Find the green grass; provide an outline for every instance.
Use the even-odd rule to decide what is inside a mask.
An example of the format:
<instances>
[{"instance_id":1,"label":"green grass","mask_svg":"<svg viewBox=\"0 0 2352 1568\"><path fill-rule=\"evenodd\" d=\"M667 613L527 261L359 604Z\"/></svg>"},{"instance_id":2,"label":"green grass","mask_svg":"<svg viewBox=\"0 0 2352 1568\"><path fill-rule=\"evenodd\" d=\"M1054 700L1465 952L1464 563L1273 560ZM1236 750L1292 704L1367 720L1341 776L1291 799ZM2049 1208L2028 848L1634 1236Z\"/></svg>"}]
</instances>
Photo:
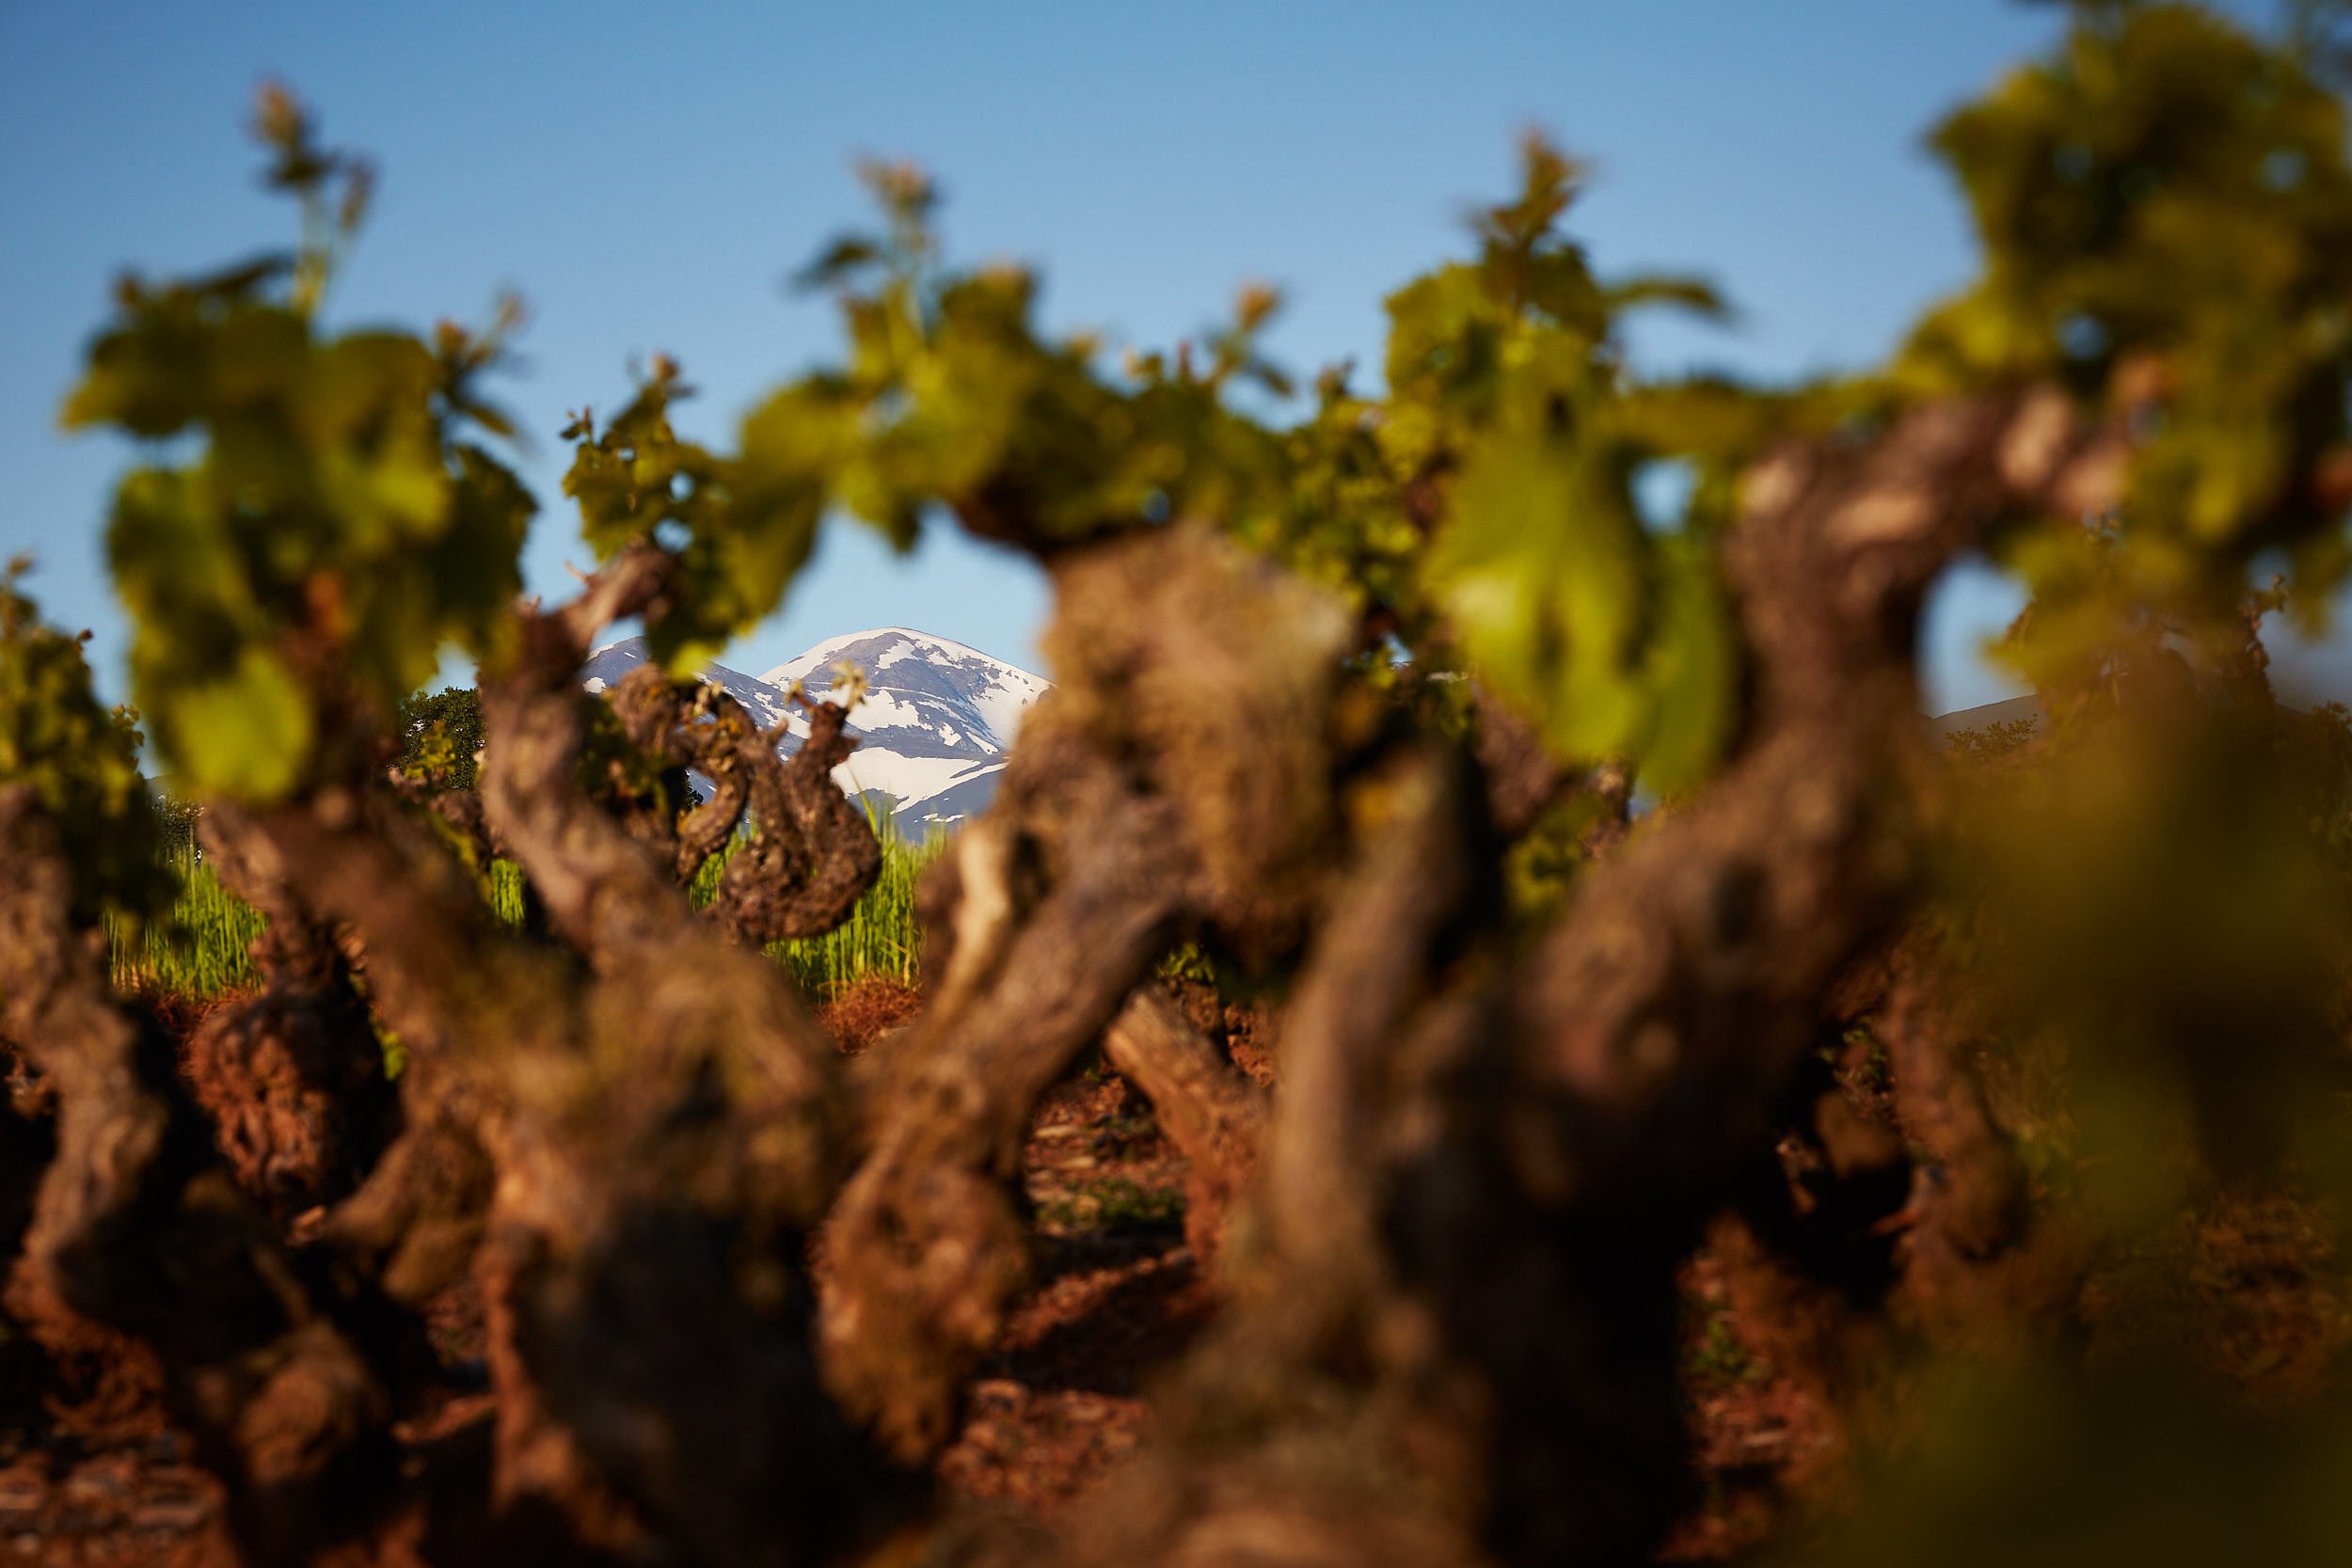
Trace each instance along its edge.
<instances>
[{"instance_id":1,"label":"green grass","mask_svg":"<svg viewBox=\"0 0 2352 1568\"><path fill-rule=\"evenodd\" d=\"M902 842L893 831L882 835L882 865L876 881L842 925L822 936L771 944L767 954L784 966L805 995L828 996L868 975L880 974L911 985L919 977L922 958L920 927L915 916L914 895L918 874L943 852L945 840L936 835L918 845Z\"/></svg>"},{"instance_id":2,"label":"green grass","mask_svg":"<svg viewBox=\"0 0 2352 1568\"><path fill-rule=\"evenodd\" d=\"M1076 1188L1068 1196L1049 1199L1038 1208L1039 1219L1049 1226L1071 1234L1135 1235L1158 1233L1182 1228L1187 1205L1182 1191L1147 1189L1122 1175L1105 1179Z\"/></svg>"},{"instance_id":3,"label":"green grass","mask_svg":"<svg viewBox=\"0 0 2352 1568\"><path fill-rule=\"evenodd\" d=\"M866 976L879 974L912 985L921 968L921 934L914 909L915 885L920 873L944 851L946 840L936 832L918 844L901 838L890 818L879 816L869 805L867 812L882 851L882 867L875 882L842 925L820 937L771 943L766 954L783 967L805 995L829 997ZM706 906L716 890L723 857L715 857L698 873L691 894L696 909Z\"/></svg>"},{"instance_id":4,"label":"green grass","mask_svg":"<svg viewBox=\"0 0 2352 1568\"><path fill-rule=\"evenodd\" d=\"M1717 1386L1768 1381L1772 1374L1769 1366L1747 1350L1733 1331L1728 1313L1720 1307L1705 1308L1703 1326L1695 1338L1686 1340L1682 1354L1683 1375L1693 1383Z\"/></svg>"},{"instance_id":5,"label":"green grass","mask_svg":"<svg viewBox=\"0 0 2352 1568\"><path fill-rule=\"evenodd\" d=\"M209 865L185 847L167 855L166 864L181 882L173 920L146 926L109 917L107 927L114 977L120 987L210 998L257 980L246 949L264 923L261 915L219 884ZM824 998L872 974L913 984L922 963L920 931L914 913L914 887L920 872L944 850L945 841L936 835L918 844L901 839L886 817L875 820L883 858L879 878L841 927L820 937L773 943L766 950L806 995ZM493 864L487 895L493 911L510 929L522 925L525 881L519 867L503 860ZM690 892L695 909L707 906L722 871L722 856L706 864Z\"/></svg>"},{"instance_id":6,"label":"green grass","mask_svg":"<svg viewBox=\"0 0 2352 1568\"><path fill-rule=\"evenodd\" d=\"M163 856L165 866L178 879L181 888L168 921L141 923L111 915L105 919L113 974L117 987L209 998L256 981L247 948L265 924L262 916L223 887L189 845L183 844Z\"/></svg>"}]
</instances>

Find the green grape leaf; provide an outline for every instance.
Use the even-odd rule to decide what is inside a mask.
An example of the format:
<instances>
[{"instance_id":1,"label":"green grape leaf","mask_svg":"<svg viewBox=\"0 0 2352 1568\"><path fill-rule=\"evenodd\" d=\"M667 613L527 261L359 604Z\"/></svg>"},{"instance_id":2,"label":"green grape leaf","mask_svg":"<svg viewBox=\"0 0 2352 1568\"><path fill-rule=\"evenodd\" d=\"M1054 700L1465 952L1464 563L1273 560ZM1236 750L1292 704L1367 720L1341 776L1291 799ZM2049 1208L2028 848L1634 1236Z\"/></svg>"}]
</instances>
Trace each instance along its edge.
<instances>
[{"instance_id":1,"label":"green grape leaf","mask_svg":"<svg viewBox=\"0 0 2352 1568\"><path fill-rule=\"evenodd\" d=\"M1538 432L1515 432L1475 450L1454 490L1452 521L1430 564L1474 666L1540 718L1547 736L1565 753L1590 758L1622 752L1636 739L1646 712L1636 645L1645 594L1641 537L1632 519L1599 497L1585 467L1589 456L1573 442Z\"/></svg>"},{"instance_id":2,"label":"green grape leaf","mask_svg":"<svg viewBox=\"0 0 2352 1568\"><path fill-rule=\"evenodd\" d=\"M308 756L312 732L311 713L301 683L281 659L259 648L247 648L226 677L194 686L180 694L171 711L171 749L184 770L186 787L193 793L263 801L281 798L296 784Z\"/></svg>"}]
</instances>

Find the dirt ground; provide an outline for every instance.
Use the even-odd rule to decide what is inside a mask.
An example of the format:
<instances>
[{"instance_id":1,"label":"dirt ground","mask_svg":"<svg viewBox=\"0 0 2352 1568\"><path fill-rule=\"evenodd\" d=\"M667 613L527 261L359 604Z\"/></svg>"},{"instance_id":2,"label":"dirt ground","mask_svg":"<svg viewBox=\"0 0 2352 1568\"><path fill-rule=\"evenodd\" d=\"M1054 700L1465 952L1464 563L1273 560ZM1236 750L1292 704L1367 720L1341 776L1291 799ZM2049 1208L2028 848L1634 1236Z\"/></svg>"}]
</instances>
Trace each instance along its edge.
<instances>
[{"instance_id":1,"label":"dirt ground","mask_svg":"<svg viewBox=\"0 0 2352 1568\"><path fill-rule=\"evenodd\" d=\"M1183 1235L1184 1162L1161 1134L1149 1104L1114 1072L1089 1062L1048 1094L1032 1125L1023 1165L1036 1249L1035 1288L970 1386L966 1424L937 1464L946 1487L977 1502L1048 1519L1095 1485L1147 1435L1147 1380L1182 1352L1214 1307ZM134 1378L113 1377L69 1398L27 1342L8 1342L0 1328L0 1566L73 1564L229 1568L237 1561L221 1521L219 1493ZM2109 1336L2186 1331L2206 1347L2216 1370L2270 1402L2299 1399L2334 1377L2352 1327L2323 1238L2291 1204L2222 1204L2184 1223L2162 1259L2128 1259L2092 1290L2085 1307ZM1702 1252L1687 1270L1686 1386L1704 1502L1668 1542L1668 1560L1712 1560L1737 1556L1766 1539L1789 1510L1785 1482L1828 1442L1826 1419L1806 1390L1744 1342L1714 1259ZM481 1304L461 1291L437 1303L429 1326L450 1380L438 1409L400 1433L412 1447L463 1440L490 1418L481 1382ZM898 988L871 984L835 1001L821 1015L846 1053L859 1053L914 1012L917 999ZM1235 1057L1261 1082L1274 1079L1279 1053L1263 1030L1245 1018L1228 1032ZM2154 1292L2135 1283L2135 1272L2181 1283Z\"/></svg>"},{"instance_id":2,"label":"dirt ground","mask_svg":"<svg viewBox=\"0 0 2352 1568\"><path fill-rule=\"evenodd\" d=\"M1040 1108L1025 1154L1025 1184L1036 1233L1036 1288L972 1384L968 1424L938 1464L943 1480L959 1494L1045 1515L1085 1492L1140 1440L1145 1421L1140 1380L1182 1351L1211 1305L1182 1236L1184 1162L1160 1135L1147 1104L1119 1078L1092 1065L1055 1089ZM9 1343L0 1327L0 1566L79 1564L231 1568L238 1560L221 1520L221 1494L143 1390L109 1386L81 1402L53 1382L30 1343ZM479 1386L484 1325L479 1301L458 1291L434 1304L428 1327L452 1381L437 1413L400 1433L412 1446L439 1441L491 1416ZM848 1053L858 1053L913 1014L916 999L903 989L873 982L821 1008L819 1017Z\"/></svg>"}]
</instances>

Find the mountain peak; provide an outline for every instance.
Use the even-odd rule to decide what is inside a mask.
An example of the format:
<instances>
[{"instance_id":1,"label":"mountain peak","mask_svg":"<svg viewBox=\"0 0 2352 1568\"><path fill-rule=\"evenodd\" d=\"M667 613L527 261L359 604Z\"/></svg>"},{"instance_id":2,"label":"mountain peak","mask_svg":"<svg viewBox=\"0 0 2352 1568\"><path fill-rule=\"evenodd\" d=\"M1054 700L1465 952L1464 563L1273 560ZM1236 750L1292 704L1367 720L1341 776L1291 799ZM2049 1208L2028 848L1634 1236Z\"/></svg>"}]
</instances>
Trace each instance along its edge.
<instances>
[{"instance_id":1,"label":"mountain peak","mask_svg":"<svg viewBox=\"0 0 2352 1568\"><path fill-rule=\"evenodd\" d=\"M848 655L847 650L872 644L892 652L902 645L910 652L917 650L952 661L974 661L1022 673L1017 668L967 645L912 628L900 626L885 626L842 634L817 645L764 673L760 678L782 687Z\"/></svg>"}]
</instances>

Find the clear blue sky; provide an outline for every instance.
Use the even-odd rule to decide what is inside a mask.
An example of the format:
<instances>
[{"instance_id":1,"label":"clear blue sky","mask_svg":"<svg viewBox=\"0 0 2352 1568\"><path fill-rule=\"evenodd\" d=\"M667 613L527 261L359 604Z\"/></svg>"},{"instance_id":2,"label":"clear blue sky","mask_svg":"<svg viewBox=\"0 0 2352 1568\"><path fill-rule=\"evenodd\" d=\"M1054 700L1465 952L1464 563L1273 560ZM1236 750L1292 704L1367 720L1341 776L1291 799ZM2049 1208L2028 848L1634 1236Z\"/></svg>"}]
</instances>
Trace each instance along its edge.
<instances>
[{"instance_id":1,"label":"clear blue sky","mask_svg":"<svg viewBox=\"0 0 2352 1568\"><path fill-rule=\"evenodd\" d=\"M0 549L38 554L35 591L56 620L93 627L102 679L120 690L121 622L100 565L100 523L125 446L57 433L54 414L118 271L195 269L281 241L291 214L259 191L242 124L257 80L281 74L321 113L327 140L373 152L384 173L377 209L332 308L340 322L484 319L498 289L518 287L532 307L523 373L501 389L536 437L525 472L546 507L526 554L531 584L554 596L586 556L558 489L564 409L624 400L628 361L669 351L705 390L685 423L719 440L761 391L835 351L831 308L780 285L828 234L866 214L849 166L861 150L916 156L941 176L952 253L1040 264L1050 321L1160 345L1218 319L1241 280L1275 281L1291 299L1270 345L1293 368L1378 358L1383 294L1461 245L1461 211L1506 188L1517 131L1538 123L1598 164L1599 182L1576 222L1605 271L1660 264L1708 272L1742 310L1730 331L1658 326L1636 340L1646 364L1712 363L1772 378L1868 361L1970 264L1961 207L1918 144L1924 127L2058 28L2058 8L1983 0L1568 0L1477 6L1373 3L725 6L156 3L0 1ZM834 524L785 609L726 657L755 672L842 630L909 624L1031 665L1045 593L1026 563L944 533L900 562L850 524ZM1930 640L1931 705L1959 706L2005 694L1971 650L2014 606L1998 580L1978 573L1941 596Z\"/></svg>"}]
</instances>

